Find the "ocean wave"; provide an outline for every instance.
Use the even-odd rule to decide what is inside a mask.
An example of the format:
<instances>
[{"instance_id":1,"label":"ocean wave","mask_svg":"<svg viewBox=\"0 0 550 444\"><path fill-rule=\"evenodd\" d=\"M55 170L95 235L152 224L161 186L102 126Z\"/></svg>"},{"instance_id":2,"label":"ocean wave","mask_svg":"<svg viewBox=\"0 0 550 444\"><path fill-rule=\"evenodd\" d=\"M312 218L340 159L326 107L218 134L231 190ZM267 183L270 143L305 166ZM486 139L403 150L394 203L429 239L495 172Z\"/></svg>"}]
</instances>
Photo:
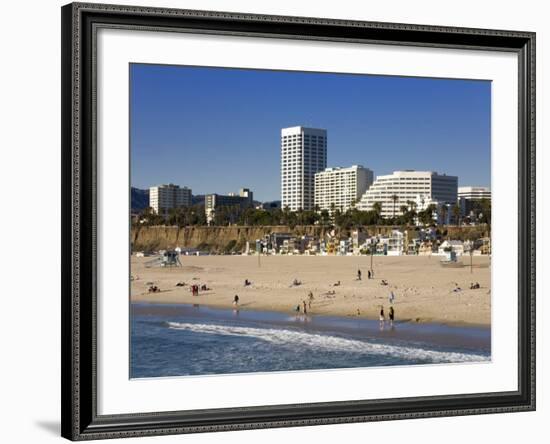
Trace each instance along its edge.
<instances>
[{"instance_id":1,"label":"ocean wave","mask_svg":"<svg viewBox=\"0 0 550 444\"><path fill-rule=\"evenodd\" d=\"M296 347L298 345L312 349L329 351L352 352L366 354L387 355L408 360L423 361L436 363L463 362L475 362L490 361L490 356L472 353L451 352L425 349L420 347L414 347L374 342L363 340L351 339L332 335L309 333L286 329L260 328L224 325L171 322L167 322L168 328L178 330L185 330L197 333L231 336L246 337L262 340L277 345Z\"/></svg>"}]
</instances>

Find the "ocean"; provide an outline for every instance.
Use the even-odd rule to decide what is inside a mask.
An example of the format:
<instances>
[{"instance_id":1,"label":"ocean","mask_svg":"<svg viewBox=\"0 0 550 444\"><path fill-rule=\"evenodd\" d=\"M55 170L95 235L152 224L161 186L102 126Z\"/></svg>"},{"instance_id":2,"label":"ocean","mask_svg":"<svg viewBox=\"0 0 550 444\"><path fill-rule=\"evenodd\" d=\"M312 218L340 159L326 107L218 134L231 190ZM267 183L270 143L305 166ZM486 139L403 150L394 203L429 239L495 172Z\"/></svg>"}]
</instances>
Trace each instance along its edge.
<instances>
[{"instance_id":1,"label":"ocean","mask_svg":"<svg viewBox=\"0 0 550 444\"><path fill-rule=\"evenodd\" d=\"M219 309L198 305L131 304L130 367L130 378L141 378L305 370L427 364L441 364L490 361L491 355L491 328L459 327L434 324L396 323L393 328L386 324L381 328L378 321L350 317L308 316L272 312Z\"/></svg>"}]
</instances>

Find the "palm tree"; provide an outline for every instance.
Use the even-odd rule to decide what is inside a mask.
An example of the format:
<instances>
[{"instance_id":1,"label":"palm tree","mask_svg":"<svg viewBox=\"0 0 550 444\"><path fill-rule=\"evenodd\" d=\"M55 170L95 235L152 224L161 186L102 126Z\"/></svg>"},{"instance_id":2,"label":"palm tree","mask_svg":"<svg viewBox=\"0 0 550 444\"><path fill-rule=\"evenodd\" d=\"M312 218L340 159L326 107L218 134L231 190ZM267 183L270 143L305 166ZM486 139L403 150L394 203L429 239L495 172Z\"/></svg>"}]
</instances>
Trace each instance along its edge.
<instances>
[{"instance_id":1,"label":"palm tree","mask_svg":"<svg viewBox=\"0 0 550 444\"><path fill-rule=\"evenodd\" d=\"M394 193L391 197L391 198L393 202L393 211L392 218L395 218L395 207L398 200L399 199L397 195L395 194Z\"/></svg>"},{"instance_id":2,"label":"palm tree","mask_svg":"<svg viewBox=\"0 0 550 444\"><path fill-rule=\"evenodd\" d=\"M457 225L460 226L460 212L461 212L459 204L458 203L454 205L452 209L453 216L457 222Z\"/></svg>"},{"instance_id":3,"label":"palm tree","mask_svg":"<svg viewBox=\"0 0 550 444\"><path fill-rule=\"evenodd\" d=\"M381 203L377 201L372 204L372 209L374 212L376 216L376 223L378 224L379 222L382 209L382 205Z\"/></svg>"},{"instance_id":4,"label":"palm tree","mask_svg":"<svg viewBox=\"0 0 550 444\"><path fill-rule=\"evenodd\" d=\"M443 222L443 225L445 225L447 220L448 209L446 205L444 204L443 204L440 209L440 215Z\"/></svg>"},{"instance_id":5,"label":"palm tree","mask_svg":"<svg viewBox=\"0 0 550 444\"><path fill-rule=\"evenodd\" d=\"M419 212L419 217L423 225L430 225L433 221L433 214L436 209L436 207L434 204L430 204L424 211Z\"/></svg>"}]
</instances>

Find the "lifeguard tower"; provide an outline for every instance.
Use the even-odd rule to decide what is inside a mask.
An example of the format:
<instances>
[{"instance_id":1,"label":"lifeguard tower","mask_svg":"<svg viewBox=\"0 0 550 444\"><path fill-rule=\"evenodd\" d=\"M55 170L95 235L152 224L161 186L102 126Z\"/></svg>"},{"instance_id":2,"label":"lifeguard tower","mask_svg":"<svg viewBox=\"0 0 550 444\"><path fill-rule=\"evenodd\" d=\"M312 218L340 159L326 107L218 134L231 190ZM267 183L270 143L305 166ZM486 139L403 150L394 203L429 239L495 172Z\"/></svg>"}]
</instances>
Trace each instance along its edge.
<instances>
[{"instance_id":1,"label":"lifeguard tower","mask_svg":"<svg viewBox=\"0 0 550 444\"><path fill-rule=\"evenodd\" d=\"M181 267L182 265L179 256L179 252L175 250L166 250L159 255L159 256L152 260L145 263L145 268L160 267Z\"/></svg>"}]
</instances>

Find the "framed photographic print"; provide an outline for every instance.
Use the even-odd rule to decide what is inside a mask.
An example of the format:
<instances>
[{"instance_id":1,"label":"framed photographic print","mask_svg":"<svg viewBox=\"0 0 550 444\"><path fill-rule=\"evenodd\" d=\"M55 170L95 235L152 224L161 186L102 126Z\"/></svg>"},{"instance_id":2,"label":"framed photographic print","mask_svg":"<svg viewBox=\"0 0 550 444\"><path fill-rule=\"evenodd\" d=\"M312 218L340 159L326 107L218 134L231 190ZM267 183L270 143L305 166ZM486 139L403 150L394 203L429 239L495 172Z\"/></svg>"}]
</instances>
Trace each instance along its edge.
<instances>
[{"instance_id":1,"label":"framed photographic print","mask_svg":"<svg viewBox=\"0 0 550 444\"><path fill-rule=\"evenodd\" d=\"M523 32L75 3L62 7L62 436L76 440L522 411L535 409L535 34Z\"/></svg>"}]
</instances>

